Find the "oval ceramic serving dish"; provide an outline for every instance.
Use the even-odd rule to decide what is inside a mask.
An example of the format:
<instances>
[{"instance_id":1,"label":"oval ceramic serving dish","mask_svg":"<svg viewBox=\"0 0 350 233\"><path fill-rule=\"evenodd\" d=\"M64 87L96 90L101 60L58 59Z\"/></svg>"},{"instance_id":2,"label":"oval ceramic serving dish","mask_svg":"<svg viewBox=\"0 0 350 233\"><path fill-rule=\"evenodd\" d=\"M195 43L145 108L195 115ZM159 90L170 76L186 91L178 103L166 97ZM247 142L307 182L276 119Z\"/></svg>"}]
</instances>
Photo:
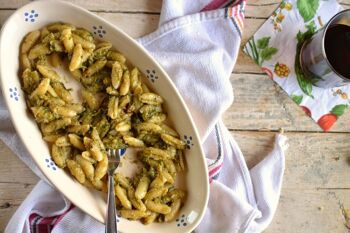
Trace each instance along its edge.
<instances>
[{"instance_id":1,"label":"oval ceramic serving dish","mask_svg":"<svg viewBox=\"0 0 350 233\"><path fill-rule=\"evenodd\" d=\"M129 221L120 217L118 225L120 232L162 233L167 232L191 232L199 223L203 216L208 201L209 187L205 158L200 143L199 137L189 113L183 101L174 85L164 71L143 48L127 35L114 26L103 19L81 8L67 2L55 1L35 1L17 10L7 21L2 28L0 40L0 68L2 92L16 130L30 154L42 172L54 186L78 207L99 221L104 223L106 204L106 194L84 187L73 179L71 175L55 166L50 157L49 147L43 140L35 120L28 114L24 94L21 90L19 74L19 50L22 39L29 32L38 29L52 22L63 21L90 30L97 37L111 42L115 48L125 55L132 64L140 69L146 77L144 81L157 93L165 99L164 107L174 127L179 133L182 139L186 139L187 145L186 155L187 171L181 176L180 183L187 192L187 198L176 220L168 223L156 223L146 226L137 221Z\"/></svg>"}]
</instances>

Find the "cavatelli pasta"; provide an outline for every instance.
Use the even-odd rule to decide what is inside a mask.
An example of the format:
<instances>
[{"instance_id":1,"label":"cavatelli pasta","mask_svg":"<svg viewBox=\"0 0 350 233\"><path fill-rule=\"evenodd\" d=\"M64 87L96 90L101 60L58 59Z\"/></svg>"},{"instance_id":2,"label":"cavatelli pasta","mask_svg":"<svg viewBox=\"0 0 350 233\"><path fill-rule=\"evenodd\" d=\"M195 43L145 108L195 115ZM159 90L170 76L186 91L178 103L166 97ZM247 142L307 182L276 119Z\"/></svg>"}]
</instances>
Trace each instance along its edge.
<instances>
[{"instance_id":1,"label":"cavatelli pasta","mask_svg":"<svg viewBox=\"0 0 350 233\"><path fill-rule=\"evenodd\" d=\"M107 192L106 176L108 165L107 149L135 148L141 167L140 171L132 177L126 177L120 173L114 174L117 207L122 217L132 220L141 220L145 225L154 222L168 222L176 218L185 198L185 192L175 186L177 173L185 170L185 160L183 151L186 144L179 138L179 134L172 128L165 123L167 116L162 107L164 101L162 97L152 91L142 80L143 73L136 67L132 67L124 55L113 49L111 42L95 40L90 32L85 29L76 27L70 24L57 22L27 34L21 45L19 57L22 66L21 73L22 88L26 94L28 107L39 125L44 139L50 145L52 158L59 168L64 168L71 173L74 178L84 186ZM65 86L67 77L57 71L63 68L77 81L81 84L80 94L82 102L75 102L70 89Z\"/></svg>"}]
</instances>

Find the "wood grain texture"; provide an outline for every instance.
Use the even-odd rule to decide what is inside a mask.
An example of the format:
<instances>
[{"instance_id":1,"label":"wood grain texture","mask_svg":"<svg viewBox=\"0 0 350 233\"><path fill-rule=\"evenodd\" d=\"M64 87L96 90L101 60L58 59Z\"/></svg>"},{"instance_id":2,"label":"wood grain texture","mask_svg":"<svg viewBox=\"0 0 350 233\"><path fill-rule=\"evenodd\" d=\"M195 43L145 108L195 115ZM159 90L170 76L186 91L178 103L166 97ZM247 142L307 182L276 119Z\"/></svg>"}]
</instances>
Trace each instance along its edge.
<instances>
[{"instance_id":1,"label":"wood grain texture","mask_svg":"<svg viewBox=\"0 0 350 233\"><path fill-rule=\"evenodd\" d=\"M126 1L122 0L96 0L92 1L76 0L66 0L68 1L89 10L100 11L136 12L142 12L146 13L150 12L155 13L159 13L161 8L162 0L130 0ZM24 5L30 2L29 0L7 0L2 2L0 9L15 9Z\"/></svg>"},{"instance_id":2,"label":"wood grain texture","mask_svg":"<svg viewBox=\"0 0 350 233\"><path fill-rule=\"evenodd\" d=\"M348 139L349 133L304 133L296 132L294 133L284 133L288 138L289 148L286 153L286 167L284 179L284 188L291 189L337 189L346 188L350 190L350 149L350 142ZM274 144L275 133L271 132L241 131L233 131L232 134L240 147L250 169L264 158L272 149Z\"/></svg>"},{"instance_id":3,"label":"wood grain texture","mask_svg":"<svg viewBox=\"0 0 350 233\"><path fill-rule=\"evenodd\" d=\"M33 188L38 181L39 180L29 168L19 159L13 153L0 139L0 232L4 232L7 223L18 207Z\"/></svg>"},{"instance_id":4,"label":"wood grain texture","mask_svg":"<svg viewBox=\"0 0 350 233\"><path fill-rule=\"evenodd\" d=\"M230 78L235 96L235 100L233 104L224 115L224 122L230 129L241 149L250 168L263 159L272 149L276 131L283 127L289 140L290 148L286 154L286 168L281 198L276 214L266 233L307 233L311 232L324 233L341 233L350 232L344 225L345 220L342 212L343 208L350 209L350 140L348 140L350 129L350 113L345 114L338 120L331 133L322 133L320 129L284 92L280 87L263 74L260 68L246 55L241 50L236 65ZM157 27L161 5L161 0L98 0L94 1L74 0L72 2L92 11L118 26L132 37L136 38L154 31ZM38 181L37 177L0 141L0 233L4 228L18 206L22 202ZM242 39L242 46L248 40L280 3L280 0L249 0L246 10L245 30ZM1 26L15 9L30 1L28 0L3 0L0 5L0 22ZM340 1L345 8L350 8L350 0Z\"/></svg>"},{"instance_id":5,"label":"wood grain texture","mask_svg":"<svg viewBox=\"0 0 350 233\"><path fill-rule=\"evenodd\" d=\"M14 155L12 151L0 140L0 170L1 168L0 177L0 184L12 183L22 185L30 185L34 184L39 180L36 176L18 157ZM4 190L0 188L0 197L2 197L1 192ZM1 206L1 201L0 204Z\"/></svg>"},{"instance_id":6,"label":"wood grain texture","mask_svg":"<svg viewBox=\"0 0 350 233\"><path fill-rule=\"evenodd\" d=\"M138 12L145 13L160 14L162 0L131 0L127 1L121 0L97 0L93 1L75 0L65 0L75 4L79 6L82 6L86 9L93 11L118 12L128 12L133 13ZM265 18L269 17L272 12L278 7L281 1L263 0L248 0L246 8L246 17L261 18ZM16 9L30 2L29 0L8 0L1 3L0 9ZM345 7L349 7L350 3L350 0L341 0L339 3ZM257 7L259 8L257 11Z\"/></svg>"},{"instance_id":7,"label":"wood grain texture","mask_svg":"<svg viewBox=\"0 0 350 233\"><path fill-rule=\"evenodd\" d=\"M349 233L350 231L345 225L346 221L344 216L342 213L343 206L347 206L349 209L350 203L350 190L329 190L299 189L284 189L282 191L279 204L274 218L268 228L263 232L266 233L327 233Z\"/></svg>"},{"instance_id":8,"label":"wood grain texture","mask_svg":"<svg viewBox=\"0 0 350 233\"><path fill-rule=\"evenodd\" d=\"M5 205L0 205L0 232L3 233L6 226L11 217L15 212L18 207L18 205L10 205L7 203L3 204ZM30 189L28 192L29 193Z\"/></svg>"},{"instance_id":9,"label":"wood grain texture","mask_svg":"<svg viewBox=\"0 0 350 233\"><path fill-rule=\"evenodd\" d=\"M305 114L299 106L295 104L285 92L276 83L269 79L267 75L251 74L232 74L231 78L235 99L231 106L223 116L225 124L231 129L236 130L273 130L278 131L281 127L288 131L312 131L321 132L321 128L309 117ZM330 131L333 132L350 132L350 124L347 123L350 121L350 113L348 112L341 116Z\"/></svg>"},{"instance_id":10,"label":"wood grain texture","mask_svg":"<svg viewBox=\"0 0 350 233\"><path fill-rule=\"evenodd\" d=\"M125 32L130 36L134 38L140 37L154 31L157 27L159 19L159 15L146 14L138 13L133 14L127 13L114 13L96 12L96 14L102 17L117 26ZM2 26L6 20L15 10L0 10L0 25ZM132 27L129 25L133 25Z\"/></svg>"}]
</instances>

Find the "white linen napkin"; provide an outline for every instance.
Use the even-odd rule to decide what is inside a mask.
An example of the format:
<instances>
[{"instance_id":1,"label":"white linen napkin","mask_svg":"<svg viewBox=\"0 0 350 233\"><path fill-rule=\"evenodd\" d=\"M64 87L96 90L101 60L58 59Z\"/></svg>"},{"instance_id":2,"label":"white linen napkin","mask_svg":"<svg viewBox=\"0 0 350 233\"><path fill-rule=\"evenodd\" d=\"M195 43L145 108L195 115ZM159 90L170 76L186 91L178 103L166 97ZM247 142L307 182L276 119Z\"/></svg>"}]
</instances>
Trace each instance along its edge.
<instances>
[{"instance_id":1,"label":"white linen napkin","mask_svg":"<svg viewBox=\"0 0 350 233\"><path fill-rule=\"evenodd\" d=\"M262 232L271 221L275 212L279 198L284 169L284 152L287 147L285 135L277 135L274 149L266 158L249 171L243 156L238 146L222 122L221 117L225 110L233 103L233 93L229 78L237 57L241 38L241 31L243 24L244 1L233 7L234 1L212 0L189 1L183 0L174 1L164 0L158 30L138 40L158 61L162 65L174 82L187 103L201 136L208 163L210 182L210 201L203 220L195 232L203 233ZM73 232L91 233L104 232L104 226L78 209L71 206L69 202L53 188L41 180L18 209L8 224L5 233L54 232L54 233ZM11 124L8 113L1 99L0 104L0 119L2 123L0 127L0 137L39 177L43 177L22 145Z\"/></svg>"}]
</instances>

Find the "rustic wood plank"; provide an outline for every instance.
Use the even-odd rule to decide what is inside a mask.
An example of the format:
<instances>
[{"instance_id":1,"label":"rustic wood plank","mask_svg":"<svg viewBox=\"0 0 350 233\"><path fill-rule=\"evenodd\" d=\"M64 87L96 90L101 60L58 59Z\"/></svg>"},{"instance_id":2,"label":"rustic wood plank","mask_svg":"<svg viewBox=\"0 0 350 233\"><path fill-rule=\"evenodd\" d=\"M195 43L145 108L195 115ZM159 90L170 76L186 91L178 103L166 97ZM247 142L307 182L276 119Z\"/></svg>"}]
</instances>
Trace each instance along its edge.
<instances>
[{"instance_id":1,"label":"rustic wood plank","mask_svg":"<svg viewBox=\"0 0 350 233\"><path fill-rule=\"evenodd\" d=\"M234 68L234 72L241 73L259 73L263 74L264 73L261 69L248 55L243 52L243 48L247 42L260 27L265 21L265 19L258 19L246 18L244 23L245 27L243 32L242 39L239 52L237 61Z\"/></svg>"},{"instance_id":2,"label":"rustic wood plank","mask_svg":"<svg viewBox=\"0 0 350 233\"><path fill-rule=\"evenodd\" d=\"M0 209L5 209L13 205L17 206L21 204L22 202L33 188L34 188L35 184L31 184L13 183L7 182L9 183L4 183L0 182L0 197L1 195L0 202Z\"/></svg>"},{"instance_id":3,"label":"rustic wood plank","mask_svg":"<svg viewBox=\"0 0 350 233\"><path fill-rule=\"evenodd\" d=\"M134 38L140 37L147 34L152 32L157 29L158 25L159 17L159 15L139 14L114 13L96 13L100 16L119 27L129 35Z\"/></svg>"},{"instance_id":4,"label":"rustic wood plank","mask_svg":"<svg viewBox=\"0 0 350 233\"><path fill-rule=\"evenodd\" d=\"M223 117L228 128L236 130L278 130L282 128L288 131L322 131L317 124L301 110L277 84L271 80L266 75L244 74L231 74L231 81L235 97L234 102L224 115ZM350 126L348 123L350 120L350 113L348 112L341 117L340 117L331 130L331 132L350 132Z\"/></svg>"},{"instance_id":5,"label":"rustic wood plank","mask_svg":"<svg viewBox=\"0 0 350 233\"><path fill-rule=\"evenodd\" d=\"M4 230L8 222L18 207L35 186L34 184L11 183L4 183L0 182L0 232L4 232ZM21 175L31 174L29 173L31 172L26 171ZM2 169L0 169L0 174L2 174Z\"/></svg>"},{"instance_id":6,"label":"rustic wood plank","mask_svg":"<svg viewBox=\"0 0 350 233\"><path fill-rule=\"evenodd\" d=\"M119 12L138 12L158 14L160 13L162 1L160 0L131 0L127 1L119 0L98 0L94 1L74 0L70 0L70 2L83 7L89 10L94 11ZM280 0L248 0L246 8L246 17L261 18L265 18L269 17L274 10L278 7L281 2ZM24 5L30 2L29 0L15 0L11 1L6 1L0 5L0 9L15 9ZM345 8L350 6L350 0L341 0L340 2ZM257 7L259 8L257 11Z\"/></svg>"},{"instance_id":7,"label":"rustic wood plank","mask_svg":"<svg viewBox=\"0 0 350 233\"><path fill-rule=\"evenodd\" d=\"M146 14L138 13L133 14L123 13L111 13L97 12L96 14L113 23L129 35L134 38L140 37L154 31L157 27L159 19L159 15ZM13 10L0 10L0 26L2 26L7 18L15 11Z\"/></svg>"},{"instance_id":8,"label":"rustic wood plank","mask_svg":"<svg viewBox=\"0 0 350 233\"><path fill-rule=\"evenodd\" d=\"M13 153L0 139L0 185L6 183L16 184L21 185L32 185L37 183L38 179L34 173L16 156ZM1 194L2 190L1 185L0 187L0 197L2 196ZM1 200L0 203L1 206Z\"/></svg>"},{"instance_id":9,"label":"rustic wood plank","mask_svg":"<svg viewBox=\"0 0 350 233\"><path fill-rule=\"evenodd\" d=\"M266 0L255 0L251 1L248 0L246 8L246 17L259 18L268 18L273 12L280 4L283 1L277 0L272 0L274 1ZM340 0L342 1L337 1L346 9L350 7L350 0Z\"/></svg>"},{"instance_id":10,"label":"rustic wood plank","mask_svg":"<svg viewBox=\"0 0 350 233\"><path fill-rule=\"evenodd\" d=\"M12 216L15 212L18 207L18 205L12 205L4 204L2 207L0 203L0 232L4 232L5 229L8 222Z\"/></svg>"},{"instance_id":11,"label":"rustic wood plank","mask_svg":"<svg viewBox=\"0 0 350 233\"><path fill-rule=\"evenodd\" d=\"M86 9L97 11L115 11L124 12L122 11L131 12L160 12L162 0L130 0L126 1L122 0L97 0L93 1L75 0L66 0L77 5L82 6ZM5 1L1 3L0 9L15 9L24 5L32 1L28 0L13 0L9 1Z\"/></svg>"},{"instance_id":12,"label":"rustic wood plank","mask_svg":"<svg viewBox=\"0 0 350 233\"><path fill-rule=\"evenodd\" d=\"M345 225L345 218L342 212L341 204L346 208L350 208L350 190L311 190L306 188L304 189L283 189L278 207L274 218L272 222L264 233L312 233L310 232L317 233L345 233L350 231Z\"/></svg>"},{"instance_id":13,"label":"rustic wood plank","mask_svg":"<svg viewBox=\"0 0 350 233\"><path fill-rule=\"evenodd\" d=\"M0 10L0 27L2 27L2 26L10 15L15 11L13 10Z\"/></svg>"},{"instance_id":14,"label":"rustic wood plank","mask_svg":"<svg viewBox=\"0 0 350 233\"><path fill-rule=\"evenodd\" d=\"M17 208L33 188L39 179L21 160L17 158L9 148L0 140L0 232L4 232L4 230L9 220L14 213Z\"/></svg>"},{"instance_id":15,"label":"rustic wood plank","mask_svg":"<svg viewBox=\"0 0 350 233\"><path fill-rule=\"evenodd\" d=\"M348 140L350 133L303 133L297 132L295 133L284 133L288 138L289 148L286 153L286 167L283 187L287 189L301 189L306 188L310 189L327 188L348 188L350 191L350 172L349 155L350 141ZM275 133L269 132L233 131L232 134L240 147L250 169L260 161L271 151L274 144Z\"/></svg>"}]
</instances>

